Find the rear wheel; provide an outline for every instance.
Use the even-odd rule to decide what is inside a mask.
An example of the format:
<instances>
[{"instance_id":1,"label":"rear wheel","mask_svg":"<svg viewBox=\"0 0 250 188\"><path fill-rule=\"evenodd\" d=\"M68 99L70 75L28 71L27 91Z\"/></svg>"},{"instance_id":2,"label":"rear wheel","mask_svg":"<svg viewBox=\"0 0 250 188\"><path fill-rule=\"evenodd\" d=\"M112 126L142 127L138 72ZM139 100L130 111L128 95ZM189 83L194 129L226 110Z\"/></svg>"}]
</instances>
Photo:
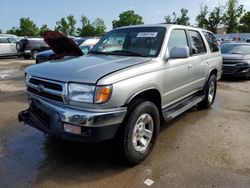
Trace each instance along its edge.
<instances>
[{"instance_id":1,"label":"rear wheel","mask_svg":"<svg viewBox=\"0 0 250 188\"><path fill-rule=\"evenodd\" d=\"M199 103L198 102L198 106L202 109L210 108L212 105L214 101L216 95L217 85L217 79L215 75L213 73L209 78L207 83L204 89L205 91L205 96L204 100Z\"/></svg>"},{"instance_id":2,"label":"rear wheel","mask_svg":"<svg viewBox=\"0 0 250 188\"><path fill-rule=\"evenodd\" d=\"M147 101L143 101L139 102L137 101L129 111L129 113L123 125L124 128L121 139L122 139L122 146L125 159L130 165L135 165L143 161L149 154L152 150L157 138L158 133L160 124L160 118L158 110L154 103Z\"/></svg>"}]
</instances>

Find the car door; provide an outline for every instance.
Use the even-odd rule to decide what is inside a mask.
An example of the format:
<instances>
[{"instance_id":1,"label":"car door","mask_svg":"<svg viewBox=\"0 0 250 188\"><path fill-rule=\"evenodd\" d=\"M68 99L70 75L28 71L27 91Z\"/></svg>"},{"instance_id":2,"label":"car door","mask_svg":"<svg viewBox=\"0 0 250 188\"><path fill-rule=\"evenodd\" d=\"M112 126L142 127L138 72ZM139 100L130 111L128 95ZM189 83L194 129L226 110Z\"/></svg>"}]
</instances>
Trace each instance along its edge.
<instances>
[{"instance_id":1,"label":"car door","mask_svg":"<svg viewBox=\"0 0 250 188\"><path fill-rule=\"evenodd\" d=\"M9 38L7 39L9 43L9 54L13 54L11 55L17 54L16 44L17 40L14 38Z\"/></svg>"},{"instance_id":2,"label":"car door","mask_svg":"<svg viewBox=\"0 0 250 188\"><path fill-rule=\"evenodd\" d=\"M204 85L209 67L208 62L209 56L208 56L206 47L203 39L199 31L197 30L188 30L187 32L189 41L190 51L190 55L189 59L190 61L188 66L189 68L189 72L191 76L189 80L190 90L195 91L202 89Z\"/></svg>"},{"instance_id":3,"label":"car door","mask_svg":"<svg viewBox=\"0 0 250 188\"><path fill-rule=\"evenodd\" d=\"M7 38L3 37L4 38L0 38L0 55L7 55L10 51L10 46L8 41Z\"/></svg>"},{"instance_id":4,"label":"car door","mask_svg":"<svg viewBox=\"0 0 250 188\"><path fill-rule=\"evenodd\" d=\"M190 84L193 79L192 73L193 75L191 64L192 66L192 59L188 57L189 58L185 58L173 59L169 58L165 63L164 76L164 88L163 103L164 107L169 105L182 99L189 95L193 90L192 86ZM176 29L172 30L170 35L167 47L167 53L170 54L171 50L176 47L181 46L189 46L187 34L185 29Z\"/></svg>"}]
</instances>

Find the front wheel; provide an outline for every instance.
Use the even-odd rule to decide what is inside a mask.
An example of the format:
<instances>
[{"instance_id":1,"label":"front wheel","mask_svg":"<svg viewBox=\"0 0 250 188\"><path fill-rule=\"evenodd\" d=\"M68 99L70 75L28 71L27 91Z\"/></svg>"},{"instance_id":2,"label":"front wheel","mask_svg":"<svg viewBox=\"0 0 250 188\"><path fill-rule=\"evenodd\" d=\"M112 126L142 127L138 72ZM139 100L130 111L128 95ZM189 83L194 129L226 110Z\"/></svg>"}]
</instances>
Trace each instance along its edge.
<instances>
[{"instance_id":1,"label":"front wheel","mask_svg":"<svg viewBox=\"0 0 250 188\"><path fill-rule=\"evenodd\" d=\"M129 112L127 119L124 124L124 130L122 138L122 146L125 159L130 165L135 165L143 161L149 154L152 150L157 138L158 133L160 124L160 119L158 110L154 103L148 101L144 101L140 103L135 105Z\"/></svg>"},{"instance_id":2,"label":"front wheel","mask_svg":"<svg viewBox=\"0 0 250 188\"><path fill-rule=\"evenodd\" d=\"M202 109L210 108L212 105L214 101L216 95L217 87L217 79L215 75L213 73L209 78L207 83L204 89L205 94L205 98L199 103L198 102L198 107Z\"/></svg>"}]
</instances>

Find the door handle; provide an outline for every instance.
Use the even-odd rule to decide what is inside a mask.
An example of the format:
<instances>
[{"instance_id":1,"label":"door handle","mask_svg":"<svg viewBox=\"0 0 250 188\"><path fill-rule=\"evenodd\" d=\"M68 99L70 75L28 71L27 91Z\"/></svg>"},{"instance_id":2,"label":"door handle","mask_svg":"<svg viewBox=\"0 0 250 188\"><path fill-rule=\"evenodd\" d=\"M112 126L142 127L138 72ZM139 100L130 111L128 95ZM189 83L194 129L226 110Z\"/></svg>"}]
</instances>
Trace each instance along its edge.
<instances>
[{"instance_id":1,"label":"door handle","mask_svg":"<svg viewBox=\"0 0 250 188\"><path fill-rule=\"evenodd\" d=\"M193 67L190 63L188 66L188 69L191 69Z\"/></svg>"}]
</instances>

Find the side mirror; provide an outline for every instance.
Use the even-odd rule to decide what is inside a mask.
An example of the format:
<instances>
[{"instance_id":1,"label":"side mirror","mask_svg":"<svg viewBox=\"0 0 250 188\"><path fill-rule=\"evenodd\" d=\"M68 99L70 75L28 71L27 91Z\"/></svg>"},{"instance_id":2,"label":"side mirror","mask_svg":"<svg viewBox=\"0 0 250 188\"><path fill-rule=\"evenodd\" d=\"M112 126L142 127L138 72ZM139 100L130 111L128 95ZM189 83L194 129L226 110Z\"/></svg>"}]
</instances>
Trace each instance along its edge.
<instances>
[{"instance_id":1,"label":"side mirror","mask_svg":"<svg viewBox=\"0 0 250 188\"><path fill-rule=\"evenodd\" d=\"M188 47L189 46L179 46L175 47L171 50L169 58L175 58L173 59L180 58L188 58L190 53L190 51Z\"/></svg>"}]
</instances>

